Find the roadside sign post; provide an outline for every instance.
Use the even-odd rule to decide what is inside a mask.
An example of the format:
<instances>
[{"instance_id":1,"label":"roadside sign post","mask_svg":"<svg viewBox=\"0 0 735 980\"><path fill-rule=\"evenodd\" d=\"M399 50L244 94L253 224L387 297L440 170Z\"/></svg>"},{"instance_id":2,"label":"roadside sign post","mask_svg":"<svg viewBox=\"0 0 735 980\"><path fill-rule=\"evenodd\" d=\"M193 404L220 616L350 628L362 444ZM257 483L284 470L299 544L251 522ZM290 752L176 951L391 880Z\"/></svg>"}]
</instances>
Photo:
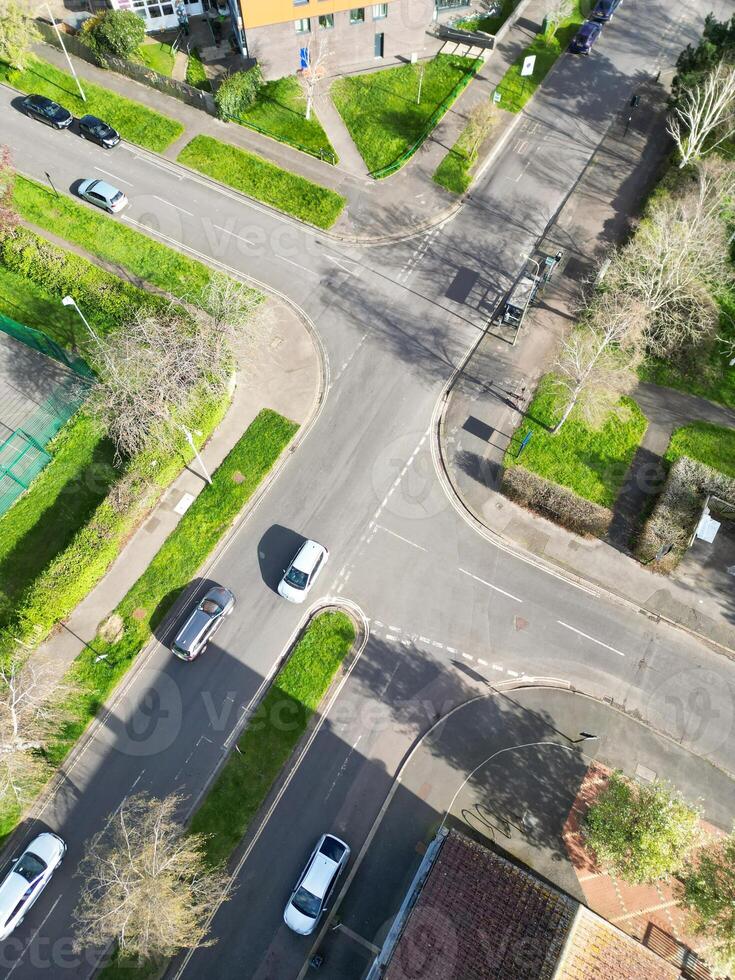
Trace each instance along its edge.
<instances>
[{"instance_id":1,"label":"roadside sign post","mask_svg":"<svg viewBox=\"0 0 735 980\"><path fill-rule=\"evenodd\" d=\"M58 198L59 194L57 190L49 173L48 172L44 172L47 179L56 197Z\"/></svg>"},{"instance_id":2,"label":"roadside sign post","mask_svg":"<svg viewBox=\"0 0 735 980\"><path fill-rule=\"evenodd\" d=\"M523 78L521 98L525 95L526 83L525 78L532 76L535 66L536 55L531 55L524 58L523 65L521 69L521 77Z\"/></svg>"},{"instance_id":3,"label":"roadside sign post","mask_svg":"<svg viewBox=\"0 0 735 980\"><path fill-rule=\"evenodd\" d=\"M527 445L531 438L534 430L531 429L524 437L522 441L518 450L516 458L520 457L521 454Z\"/></svg>"}]
</instances>

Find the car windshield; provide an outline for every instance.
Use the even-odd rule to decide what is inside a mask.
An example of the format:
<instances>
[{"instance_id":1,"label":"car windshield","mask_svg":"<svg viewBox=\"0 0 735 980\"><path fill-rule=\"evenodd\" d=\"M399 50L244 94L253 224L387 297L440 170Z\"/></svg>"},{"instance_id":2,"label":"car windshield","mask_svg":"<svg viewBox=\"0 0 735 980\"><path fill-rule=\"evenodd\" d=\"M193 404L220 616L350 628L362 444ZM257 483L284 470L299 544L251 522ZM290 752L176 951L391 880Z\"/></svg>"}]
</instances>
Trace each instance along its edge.
<instances>
[{"instance_id":1,"label":"car windshield","mask_svg":"<svg viewBox=\"0 0 735 980\"><path fill-rule=\"evenodd\" d=\"M35 881L45 870L47 866L44 861L30 851L23 855L13 869L15 873L19 874L29 882Z\"/></svg>"},{"instance_id":2,"label":"car windshield","mask_svg":"<svg viewBox=\"0 0 735 980\"><path fill-rule=\"evenodd\" d=\"M105 124L98 120L93 123L90 123L89 126L90 130L96 135L103 137L109 132L109 127Z\"/></svg>"},{"instance_id":3,"label":"car windshield","mask_svg":"<svg viewBox=\"0 0 735 980\"><path fill-rule=\"evenodd\" d=\"M297 589L301 590L305 589L308 578L307 573L299 570L292 566L288 571L285 579L288 584Z\"/></svg>"},{"instance_id":4,"label":"car windshield","mask_svg":"<svg viewBox=\"0 0 735 980\"><path fill-rule=\"evenodd\" d=\"M332 837L326 837L320 848L320 852L338 864L344 853L344 846Z\"/></svg>"},{"instance_id":5,"label":"car windshield","mask_svg":"<svg viewBox=\"0 0 735 980\"><path fill-rule=\"evenodd\" d=\"M216 615L222 612L222 606L212 599L207 598L202 601L200 608L201 610L210 615Z\"/></svg>"},{"instance_id":6,"label":"car windshield","mask_svg":"<svg viewBox=\"0 0 735 980\"><path fill-rule=\"evenodd\" d=\"M310 918L316 918L320 911L321 907L321 903L318 898L302 886L297 890L292 899L292 905L302 914Z\"/></svg>"}]
</instances>

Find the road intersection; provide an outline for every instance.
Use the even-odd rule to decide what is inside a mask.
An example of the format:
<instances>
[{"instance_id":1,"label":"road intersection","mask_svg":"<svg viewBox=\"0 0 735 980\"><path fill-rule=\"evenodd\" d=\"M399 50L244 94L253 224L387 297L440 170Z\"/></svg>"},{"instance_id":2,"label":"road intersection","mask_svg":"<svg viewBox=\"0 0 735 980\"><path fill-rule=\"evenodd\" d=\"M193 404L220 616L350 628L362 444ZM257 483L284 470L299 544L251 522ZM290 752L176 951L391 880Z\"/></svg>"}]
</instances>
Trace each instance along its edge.
<instances>
[{"instance_id":1,"label":"road intersection","mask_svg":"<svg viewBox=\"0 0 735 980\"><path fill-rule=\"evenodd\" d=\"M569 192L610 122L642 76L698 35L705 10L660 3L625 6L595 59L563 58L465 207L454 219L411 240L364 248L312 231L172 164L127 146L108 156L66 133L43 132L14 110L8 90L0 90L3 130L19 170L41 180L51 165L55 182L65 189L98 172L121 185L131 199L127 222L276 290L302 309L320 336L327 358L327 393L321 414L264 498L228 542L207 574L236 591L238 607L203 660L183 666L160 643L149 648L40 817L69 841L67 864L22 929L0 949L0 965L8 977L91 976L100 951L79 957L71 953L71 915L79 889L72 873L87 840L132 791L185 792L194 802L230 748L246 709L258 696L300 620L300 612L277 598L274 585L299 533L327 544L332 558L319 584L323 596L351 599L369 620L369 640L345 687L350 711L322 726L262 840L276 848L242 869L235 897L213 920L220 947L196 953L182 969L185 978L218 975L289 978L301 971L309 948L279 924L287 893L318 828L344 835L358 852L410 745L448 709L496 683L543 677L559 678L596 697L609 699L726 771L735 772L732 744L734 671L731 662L702 643L488 542L451 505L435 469L431 424L439 395ZM674 17L679 27L662 38L657 22Z\"/></svg>"}]
</instances>

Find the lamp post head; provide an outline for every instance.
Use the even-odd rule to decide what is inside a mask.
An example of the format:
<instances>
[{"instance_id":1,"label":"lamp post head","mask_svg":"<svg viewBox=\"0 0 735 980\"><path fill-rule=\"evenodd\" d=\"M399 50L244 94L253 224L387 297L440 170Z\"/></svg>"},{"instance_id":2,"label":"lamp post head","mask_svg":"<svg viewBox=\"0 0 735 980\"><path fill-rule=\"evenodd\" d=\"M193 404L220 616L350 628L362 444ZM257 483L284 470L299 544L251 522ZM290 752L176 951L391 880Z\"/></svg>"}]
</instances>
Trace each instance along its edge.
<instances>
[{"instance_id":1,"label":"lamp post head","mask_svg":"<svg viewBox=\"0 0 735 980\"><path fill-rule=\"evenodd\" d=\"M62 298L62 304L65 306L76 306L76 302L72 297L67 295Z\"/></svg>"}]
</instances>

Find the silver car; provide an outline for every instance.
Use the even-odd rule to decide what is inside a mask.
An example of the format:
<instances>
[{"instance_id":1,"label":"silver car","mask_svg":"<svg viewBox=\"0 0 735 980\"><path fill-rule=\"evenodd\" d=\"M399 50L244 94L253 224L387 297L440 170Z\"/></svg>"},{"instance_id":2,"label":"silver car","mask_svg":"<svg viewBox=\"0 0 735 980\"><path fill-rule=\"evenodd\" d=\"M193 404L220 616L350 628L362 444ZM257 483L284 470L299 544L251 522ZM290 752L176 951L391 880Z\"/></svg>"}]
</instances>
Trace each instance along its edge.
<instances>
[{"instance_id":1,"label":"silver car","mask_svg":"<svg viewBox=\"0 0 735 980\"><path fill-rule=\"evenodd\" d=\"M202 653L211 639L226 617L230 615L235 605L235 597L231 591L221 586L214 586L209 590L193 609L172 643L171 650L179 658L186 661L192 661Z\"/></svg>"},{"instance_id":2,"label":"silver car","mask_svg":"<svg viewBox=\"0 0 735 980\"><path fill-rule=\"evenodd\" d=\"M13 860L9 872L0 884L0 940L6 939L23 920L26 914L38 898L50 880L54 872L64 858L66 846L63 840L55 834L46 831L37 836L19 857Z\"/></svg>"},{"instance_id":3,"label":"silver car","mask_svg":"<svg viewBox=\"0 0 735 980\"><path fill-rule=\"evenodd\" d=\"M112 185L102 180L96 179L86 179L79 184L78 192L81 197L91 203L113 214L119 212L129 203L125 194Z\"/></svg>"},{"instance_id":4,"label":"silver car","mask_svg":"<svg viewBox=\"0 0 735 980\"><path fill-rule=\"evenodd\" d=\"M319 840L298 880L284 911L284 922L290 929L301 935L308 935L314 931L329 902L336 882L349 861L350 849L346 843L331 834L324 834Z\"/></svg>"}]
</instances>

